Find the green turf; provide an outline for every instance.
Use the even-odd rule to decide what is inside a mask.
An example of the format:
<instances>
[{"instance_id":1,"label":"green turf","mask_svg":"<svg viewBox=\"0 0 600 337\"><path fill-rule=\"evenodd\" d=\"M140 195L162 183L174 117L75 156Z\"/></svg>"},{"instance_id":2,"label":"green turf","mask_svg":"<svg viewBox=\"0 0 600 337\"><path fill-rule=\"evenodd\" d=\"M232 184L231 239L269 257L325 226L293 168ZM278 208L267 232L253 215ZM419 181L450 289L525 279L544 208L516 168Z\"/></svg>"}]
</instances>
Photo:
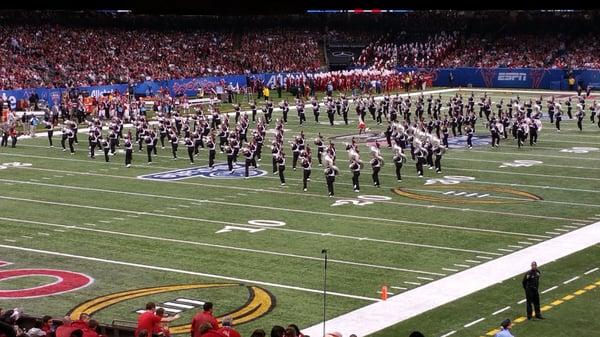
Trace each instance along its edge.
<instances>
[{"instance_id":1,"label":"green turf","mask_svg":"<svg viewBox=\"0 0 600 337\"><path fill-rule=\"evenodd\" d=\"M364 298L328 297L328 319L378 300L381 284L411 288L453 273L446 268L462 270L466 260L484 260L476 256L493 258L507 254L525 241L532 244L555 236L555 229L579 220L589 223L600 211L600 151L576 154L559 151L571 147L598 146L600 130L586 119L583 133L576 130L575 121L565 120L560 134L546 121L537 146L518 149L513 139L501 140L501 148L450 149L442 160L443 175L426 169L424 178L418 178L411 159L402 170L403 182L396 182L389 148L382 149L386 163L381 174L382 188L373 187L368 166L361 172L361 193L353 193L343 141L335 140L341 174L336 180L336 198L328 198L323 173L314 156L312 178L307 192L302 191L302 172L291 170L291 150L287 147L286 187L280 187L278 177L271 174L271 157L267 145L260 167L268 172L267 176L245 180L217 180L198 177L172 182L157 182L137 179L139 175L191 167L184 147L180 146L179 161L171 160L170 148L160 149L152 166L146 165L146 152L134 152L133 167L124 168L124 154L119 154L106 164L100 154L95 161L87 158L86 134L80 134L80 143L74 157L60 150L59 137L55 137L55 148L48 148L43 132L36 139L20 140L16 149L0 148L0 163L17 161L33 164L28 168L8 168L0 171L0 244L110 260L103 262L0 248L0 259L15 263L0 270L19 268L47 268L66 269L88 274L96 281L85 289L46 298L2 300L2 306L19 306L34 314L61 316L81 302L115 292L155 286L229 281L218 276L259 282L276 298L274 310L254 321L237 327L246 336L254 329L293 323L306 327L321 322L322 248L329 249L328 289L332 292ZM515 310L504 312L510 318L520 312L515 304L522 294L518 282L511 280L414 318L377 334L384 336L407 335L411 329L423 329L427 336L441 335L508 304ZM234 310L247 300L246 289L190 290L134 299L108 307L93 316L106 324L115 319L134 320L147 300L168 301L180 296L215 301L217 315ZM514 326L519 335L556 335L571 328L586 336L580 321L588 316L581 302L598 311L597 292L593 292L549 311L548 316L562 317L560 329L553 319L536 326L535 332L527 323ZM357 133L355 112L351 106L351 125L328 126L323 112L320 126L314 123L311 108L306 109L308 124L299 128L295 111L290 111L285 141L303 130L310 144L318 132L327 137ZM548 266L544 285L568 279L572 274L584 272L590 261L600 257L597 246ZM466 204L469 198L443 195L450 190L440 185L425 185L425 180L455 175L476 177L474 181L454 186L496 196L482 199L506 202L501 204ZM489 318L468 329L461 329L455 336L483 335L499 323ZM414 200L391 192L397 187L426 196L451 198L449 203ZM23 278L0 282L1 290L34 286L44 280ZM343 200L358 203L357 196L378 195L390 200L360 206L349 203L333 206ZM538 160L544 162L537 166L500 168L503 163L515 160ZM495 188L508 188L537 195L542 201L523 200L524 196L489 190ZM250 220L272 220L285 222L285 226L266 228L247 225ZM227 225L260 230L254 233L236 229L226 233L216 233ZM194 167L207 165L208 153L202 149ZM594 275L568 285L575 290ZM370 160L368 148L361 144L363 160ZM477 135L488 135L479 118ZM369 128L384 131L366 115ZM187 323L193 312L188 310L178 324ZM493 94L491 100L508 99L509 94ZM561 294L568 287L561 287L551 294ZM223 154L217 154L217 162L224 162ZM588 332L599 328L591 323ZM126 265L134 262L148 267Z\"/></svg>"}]
</instances>

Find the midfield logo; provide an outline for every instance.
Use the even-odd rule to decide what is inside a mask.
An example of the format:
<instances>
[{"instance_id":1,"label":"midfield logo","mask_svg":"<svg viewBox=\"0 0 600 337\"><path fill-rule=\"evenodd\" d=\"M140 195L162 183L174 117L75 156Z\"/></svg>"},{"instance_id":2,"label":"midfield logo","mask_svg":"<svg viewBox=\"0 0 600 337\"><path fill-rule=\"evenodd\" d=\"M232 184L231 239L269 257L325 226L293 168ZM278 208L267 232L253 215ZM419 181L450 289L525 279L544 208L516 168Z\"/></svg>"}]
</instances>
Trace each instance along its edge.
<instances>
[{"instance_id":1,"label":"midfield logo","mask_svg":"<svg viewBox=\"0 0 600 337\"><path fill-rule=\"evenodd\" d=\"M526 81L526 73L516 72L500 72L502 73L498 73L498 81Z\"/></svg>"},{"instance_id":2,"label":"midfield logo","mask_svg":"<svg viewBox=\"0 0 600 337\"><path fill-rule=\"evenodd\" d=\"M229 171L227 164L217 164L212 169L207 166L175 170L138 176L139 179L165 181L173 181L196 177L200 177L216 179L240 179L244 178L244 166L235 164L233 166L233 173ZM268 172L250 167L249 172L249 177L257 177L266 175Z\"/></svg>"}]
</instances>

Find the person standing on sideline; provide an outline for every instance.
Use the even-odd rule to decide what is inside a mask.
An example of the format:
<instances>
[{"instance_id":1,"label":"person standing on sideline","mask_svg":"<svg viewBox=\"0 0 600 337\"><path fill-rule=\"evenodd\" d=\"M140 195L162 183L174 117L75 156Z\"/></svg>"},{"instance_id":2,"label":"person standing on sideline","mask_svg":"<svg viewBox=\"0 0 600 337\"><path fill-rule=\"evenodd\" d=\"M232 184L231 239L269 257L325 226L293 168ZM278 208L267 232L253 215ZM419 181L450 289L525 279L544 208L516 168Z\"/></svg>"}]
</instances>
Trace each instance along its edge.
<instances>
[{"instance_id":1,"label":"person standing on sideline","mask_svg":"<svg viewBox=\"0 0 600 337\"><path fill-rule=\"evenodd\" d=\"M535 311L535 317L538 319L545 319L541 314L540 307L539 284L539 280L541 273L537 268L537 264L534 260L531 265L531 269L523 276L522 284L526 294L526 301L527 319L530 320L532 319L532 312Z\"/></svg>"},{"instance_id":2,"label":"person standing on sideline","mask_svg":"<svg viewBox=\"0 0 600 337\"><path fill-rule=\"evenodd\" d=\"M193 318L191 324L191 337L200 337L201 333L199 328L204 324L209 323L213 331L219 329L219 323L213 315L213 302L206 302L203 306L203 311L196 314Z\"/></svg>"}]
</instances>

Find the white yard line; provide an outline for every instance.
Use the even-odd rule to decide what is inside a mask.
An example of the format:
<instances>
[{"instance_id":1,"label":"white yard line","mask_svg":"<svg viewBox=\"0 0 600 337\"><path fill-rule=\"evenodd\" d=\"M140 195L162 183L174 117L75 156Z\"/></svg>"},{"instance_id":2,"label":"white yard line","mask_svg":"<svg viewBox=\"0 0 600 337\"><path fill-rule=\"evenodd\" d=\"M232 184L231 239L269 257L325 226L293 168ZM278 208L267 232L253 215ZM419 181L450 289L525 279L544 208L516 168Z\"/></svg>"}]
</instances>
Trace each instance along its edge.
<instances>
[{"instance_id":1,"label":"white yard line","mask_svg":"<svg viewBox=\"0 0 600 337\"><path fill-rule=\"evenodd\" d=\"M600 269L600 268L596 267L597 268L594 268L585 272L584 275L587 275L596 271Z\"/></svg>"},{"instance_id":2,"label":"white yard line","mask_svg":"<svg viewBox=\"0 0 600 337\"><path fill-rule=\"evenodd\" d=\"M107 234L111 236L122 236L140 238L145 239L183 244L200 246L230 250L287 257L317 261L322 261L322 257L314 257L295 254L290 254L270 251L262 249L258 250L233 246L221 245L201 242L150 236L148 235L136 234L114 231L95 229L83 227L79 227L74 225L64 225L45 222L34 221L19 219L0 217L0 220L10 221L20 223L26 223L54 227L66 228L97 233ZM409 269L362 263L335 259L329 259L332 263L336 263L370 268L383 269L406 272L421 274L440 276L445 276L446 274L433 272ZM422 278L429 280L435 280L432 278Z\"/></svg>"},{"instance_id":3,"label":"white yard line","mask_svg":"<svg viewBox=\"0 0 600 337\"><path fill-rule=\"evenodd\" d=\"M511 308L510 306L507 306L503 308L496 311L492 313L492 315L496 315L505 311Z\"/></svg>"},{"instance_id":4,"label":"white yard line","mask_svg":"<svg viewBox=\"0 0 600 337\"><path fill-rule=\"evenodd\" d=\"M452 331L451 331L439 337L448 337L456 333L456 331L454 330Z\"/></svg>"},{"instance_id":5,"label":"white yard line","mask_svg":"<svg viewBox=\"0 0 600 337\"><path fill-rule=\"evenodd\" d=\"M446 268L442 268L442 270L447 271L453 272L457 272L459 271L458 269Z\"/></svg>"},{"instance_id":6,"label":"white yard line","mask_svg":"<svg viewBox=\"0 0 600 337\"><path fill-rule=\"evenodd\" d=\"M144 269L160 271L172 273L183 274L198 276L209 278L254 284L277 288L288 289L317 294L321 295L324 291L317 289L313 289L294 286L269 282L246 279L220 275L163 267L108 259L57 252L16 246L4 245L0 245L1 248L16 250L48 255L65 257L75 259L105 263L115 265L119 265ZM329 295L348 298L370 301L380 301L379 299L342 293L336 292L328 292Z\"/></svg>"},{"instance_id":7,"label":"white yard line","mask_svg":"<svg viewBox=\"0 0 600 337\"><path fill-rule=\"evenodd\" d=\"M517 304L521 304L526 302L526 299L523 299L519 301L518 300Z\"/></svg>"},{"instance_id":8,"label":"white yard line","mask_svg":"<svg viewBox=\"0 0 600 337\"><path fill-rule=\"evenodd\" d=\"M332 331L340 331L344 336L354 333L360 336L368 335L440 306L521 274L529 267L522 262L536 260L539 266L549 263L584 249L600 242L600 221L543 242L530 246L518 251L429 283L425 285L402 293L387 300L358 309L327 321L327 328ZM322 333L322 323L303 329L303 333L316 336Z\"/></svg>"},{"instance_id":9,"label":"white yard line","mask_svg":"<svg viewBox=\"0 0 600 337\"><path fill-rule=\"evenodd\" d=\"M579 276L576 276L572 278L563 282L563 284L568 284L580 278Z\"/></svg>"},{"instance_id":10,"label":"white yard line","mask_svg":"<svg viewBox=\"0 0 600 337\"><path fill-rule=\"evenodd\" d=\"M547 289L541 292L543 294L544 294L558 288L558 286L554 286L552 287Z\"/></svg>"},{"instance_id":11,"label":"white yard line","mask_svg":"<svg viewBox=\"0 0 600 337\"><path fill-rule=\"evenodd\" d=\"M484 318L480 318L476 320L464 325L465 328L467 328L480 322L486 319Z\"/></svg>"}]
</instances>

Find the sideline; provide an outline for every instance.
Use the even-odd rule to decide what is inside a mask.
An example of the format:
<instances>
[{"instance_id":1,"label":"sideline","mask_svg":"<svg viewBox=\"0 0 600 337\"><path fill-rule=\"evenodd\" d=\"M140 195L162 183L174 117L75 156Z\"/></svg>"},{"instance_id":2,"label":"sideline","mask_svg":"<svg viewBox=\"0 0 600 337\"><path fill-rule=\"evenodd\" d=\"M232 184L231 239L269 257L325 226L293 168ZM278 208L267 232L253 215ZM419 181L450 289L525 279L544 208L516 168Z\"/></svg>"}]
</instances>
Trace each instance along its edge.
<instances>
[{"instance_id":1,"label":"sideline","mask_svg":"<svg viewBox=\"0 0 600 337\"><path fill-rule=\"evenodd\" d=\"M386 301L375 303L326 321L327 331L339 331L345 336L353 333L359 336L366 336L438 307L486 288L525 272L530 262L534 260L541 266L594 245L600 243L600 221L584 227L474 267L392 297ZM318 336L323 332L323 322L317 324L302 330L305 335Z\"/></svg>"}]
</instances>

